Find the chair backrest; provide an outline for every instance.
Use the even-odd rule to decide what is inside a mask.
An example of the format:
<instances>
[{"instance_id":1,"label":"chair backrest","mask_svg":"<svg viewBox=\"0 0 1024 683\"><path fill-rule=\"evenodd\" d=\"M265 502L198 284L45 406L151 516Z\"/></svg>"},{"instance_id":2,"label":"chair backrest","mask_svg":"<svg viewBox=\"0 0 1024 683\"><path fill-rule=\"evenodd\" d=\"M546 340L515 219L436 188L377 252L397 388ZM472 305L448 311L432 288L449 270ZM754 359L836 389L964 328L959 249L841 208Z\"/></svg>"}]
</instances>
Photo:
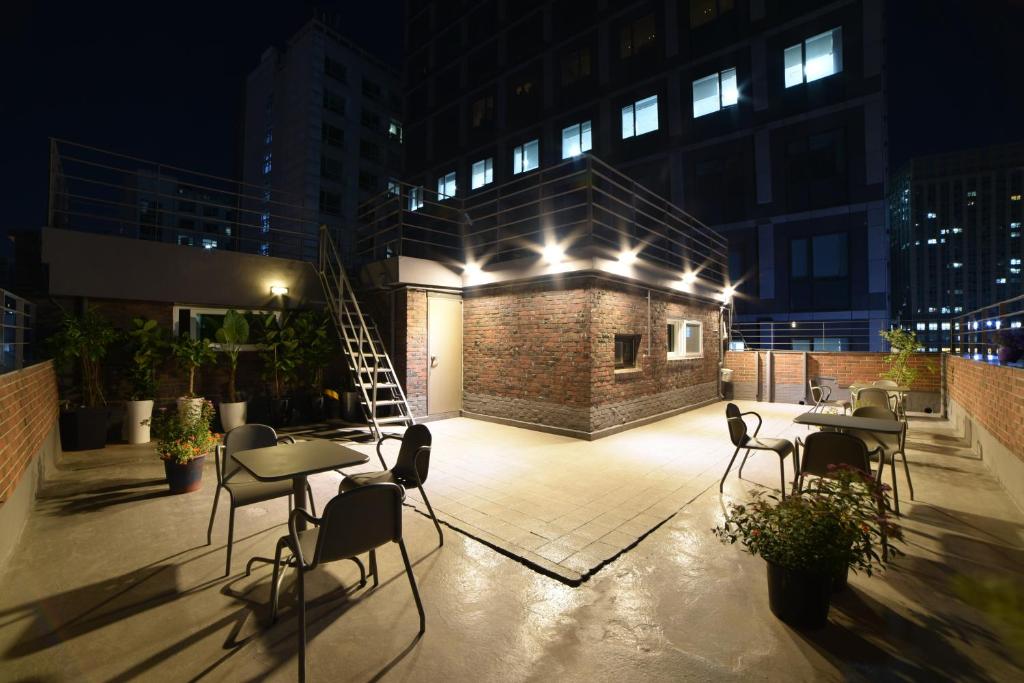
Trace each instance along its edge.
<instances>
[{"instance_id":1,"label":"chair backrest","mask_svg":"<svg viewBox=\"0 0 1024 683\"><path fill-rule=\"evenodd\" d=\"M872 406L881 407L889 409L890 405L888 394L884 389L878 388L863 388L857 394L857 407Z\"/></svg>"},{"instance_id":2,"label":"chair backrest","mask_svg":"<svg viewBox=\"0 0 1024 683\"><path fill-rule=\"evenodd\" d=\"M871 468L867 447L861 439L847 434L835 432L814 432L807 437L801 459L801 474L811 474L824 477L833 476L829 466L847 465L871 474Z\"/></svg>"},{"instance_id":3,"label":"chair backrest","mask_svg":"<svg viewBox=\"0 0 1024 683\"><path fill-rule=\"evenodd\" d=\"M314 558L303 558L311 568L321 563L350 558L367 552L389 542L402 540L402 489L394 483L379 483L361 486L339 494L327 503L320 520Z\"/></svg>"},{"instance_id":4,"label":"chair backrest","mask_svg":"<svg viewBox=\"0 0 1024 683\"><path fill-rule=\"evenodd\" d=\"M893 452L900 449L902 435L877 433L858 430L848 430L848 433L861 439L872 449L877 446L882 446L887 455L891 456ZM898 420L897 416L890 408L871 405L858 407L853 413L853 417L862 417L879 419Z\"/></svg>"},{"instance_id":5,"label":"chair backrest","mask_svg":"<svg viewBox=\"0 0 1024 683\"><path fill-rule=\"evenodd\" d=\"M887 379L881 379L873 382L873 387L884 388L896 388L899 386L897 382L893 380Z\"/></svg>"},{"instance_id":6,"label":"chair backrest","mask_svg":"<svg viewBox=\"0 0 1024 683\"><path fill-rule=\"evenodd\" d=\"M811 379L808 382L811 398L814 403L818 403L821 399L824 392L823 387L816 385Z\"/></svg>"},{"instance_id":7,"label":"chair backrest","mask_svg":"<svg viewBox=\"0 0 1024 683\"><path fill-rule=\"evenodd\" d=\"M414 424L408 428L404 434L396 463L392 470L397 480L404 483L412 483L416 481L417 473L421 484L426 481L429 469L430 448L432 443L432 436L426 425L420 424Z\"/></svg>"},{"instance_id":8,"label":"chair backrest","mask_svg":"<svg viewBox=\"0 0 1024 683\"><path fill-rule=\"evenodd\" d=\"M234 453L245 450L277 445L277 436L275 431L272 427L261 424L243 424L227 432L224 438L224 456L221 463L222 470L219 474L222 481L226 481L242 467L234 458Z\"/></svg>"},{"instance_id":9,"label":"chair backrest","mask_svg":"<svg viewBox=\"0 0 1024 683\"><path fill-rule=\"evenodd\" d=\"M734 446L738 447L746 443L747 439L747 426L741 415L741 411L737 405L733 403L728 403L726 409L726 416L731 440Z\"/></svg>"},{"instance_id":10,"label":"chair backrest","mask_svg":"<svg viewBox=\"0 0 1024 683\"><path fill-rule=\"evenodd\" d=\"M871 405L861 406L854 410L853 415L856 417L862 417L897 420L897 416L887 407Z\"/></svg>"}]
</instances>

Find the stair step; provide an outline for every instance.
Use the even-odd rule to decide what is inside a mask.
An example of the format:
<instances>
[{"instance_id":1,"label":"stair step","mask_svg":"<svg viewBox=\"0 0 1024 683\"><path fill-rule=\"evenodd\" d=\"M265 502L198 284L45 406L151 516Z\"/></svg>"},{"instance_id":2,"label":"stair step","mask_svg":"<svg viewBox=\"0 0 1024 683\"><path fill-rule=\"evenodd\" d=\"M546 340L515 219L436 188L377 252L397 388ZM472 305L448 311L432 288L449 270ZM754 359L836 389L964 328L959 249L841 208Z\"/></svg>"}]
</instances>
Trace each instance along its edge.
<instances>
[{"instance_id":1,"label":"stair step","mask_svg":"<svg viewBox=\"0 0 1024 683\"><path fill-rule=\"evenodd\" d=\"M387 400L380 400L376 401L376 407L386 406L401 405L405 402L399 399L389 399ZM363 400L359 401L368 408L370 404Z\"/></svg>"},{"instance_id":2,"label":"stair step","mask_svg":"<svg viewBox=\"0 0 1024 683\"><path fill-rule=\"evenodd\" d=\"M386 382L388 383L377 383L376 388L377 390L386 389L397 388L399 385L396 383ZM361 387L368 390L372 390L374 388L372 382L360 381L359 383Z\"/></svg>"},{"instance_id":3,"label":"stair step","mask_svg":"<svg viewBox=\"0 0 1024 683\"><path fill-rule=\"evenodd\" d=\"M374 419L374 422L379 425L382 424L392 424L402 422L406 422L412 419L408 416L395 416L393 417L378 417Z\"/></svg>"}]
</instances>

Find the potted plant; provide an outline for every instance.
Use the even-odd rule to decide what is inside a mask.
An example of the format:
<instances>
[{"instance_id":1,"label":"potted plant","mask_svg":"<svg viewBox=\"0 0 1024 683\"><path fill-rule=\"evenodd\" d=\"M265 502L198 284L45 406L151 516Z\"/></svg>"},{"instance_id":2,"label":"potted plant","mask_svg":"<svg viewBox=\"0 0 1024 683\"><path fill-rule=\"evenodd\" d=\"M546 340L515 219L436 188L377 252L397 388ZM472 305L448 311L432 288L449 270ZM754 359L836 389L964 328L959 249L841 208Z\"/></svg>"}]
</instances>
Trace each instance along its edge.
<instances>
[{"instance_id":1,"label":"potted plant","mask_svg":"<svg viewBox=\"0 0 1024 683\"><path fill-rule=\"evenodd\" d=\"M880 378L894 381L897 385L909 387L913 384L919 373L918 369L910 365L911 356L919 350L921 346L914 332L900 328L896 328L889 330L881 330L879 335L890 344L890 352L882 359L888 366L887 370L880 374ZM930 365L926 365L926 369L931 372L935 369Z\"/></svg>"},{"instance_id":2,"label":"potted plant","mask_svg":"<svg viewBox=\"0 0 1024 683\"><path fill-rule=\"evenodd\" d=\"M724 523L713 531L723 543L741 543L745 551L766 559L770 610L781 620L797 628L819 628L826 624L833 589L844 585L847 570L864 571L868 576L885 565L897 551L890 543L901 537L900 529L888 519L888 489L868 474L846 466L833 469L834 478L815 479L801 492L783 499L754 490L750 502L730 505ZM883 545L888 545L888 552L882 552Z\"/></svg>"},{"instance_id":3,"label":"potted plant","mask_svg":"<svg viewBox=\"0 0 1024 683\"><path fill-rule=\"evenodd\" d=\"M209 340L204 338L194 339L187 333L183 333L172 344L172 351L180 367L188 372L188 391L186 395L178 398L177 403L180 411L197 407L202 403L203 399L195 395L195 376L197 369L206 364L215 360L215 354Z\"/></svg>"},{"instance_id":4,"label":"potted plant","mask_svg":"<svg viewBox=\"0 0 1024 683\"><path fill-rule=\"evenodd\" d=\"M220 436L211 432L210 426L213 416L213 405L208 401L201 401L197 404L186 404L186 409L170 410L165 408L151 418L152 430L157 441L156 451L164 463L167 481L172 494L192 492L200 488L205 457L220 442Z\"/></svg>"},{"instance_id":5,"label":"potted plant","mask_svg":"<svg viewBox=\"0 0 1024 683\"><path fill-rule=\"evenodd\" d=\"M272 424L279 426L287 424L290 417L290 400L284 393L294 375L298 358L297 353L299 342L287 318L281 318L271 313L259 318L259 342L261 347L260 356L263 363L263 378L269 385L272 398L269 410L269 417Z\"/></svg>"},{"instance_id":6,"label":"potted plant","mask_svg":"<svg viewBox=\"0 0 1024 683\"><path fill-rule=\"evenodd\" d=\"M155 320L140 318L133 318L127 337L128 341L128 351L131 361L128 371L128 378L130 387L125 407L125 438L129 444L149 443L150 439L149 420L151 416L157 389L157 381L156 370L165 344L163 332Z\"/></svg>"},{"instance_id":7,"label":"potted plant","mask_svg":"<svg viewBox=\"0 0 1024 683\"><path fill-rule=\"evenodd\" d=\"M993 340L998 344L997 355L1000 363L1010 363L1017 362L1024 353L1024 328L1004 328L996 331L993 335Z\"/></svg>"},{"instance_id":8,"label":"potted plant","mask_svg":"<svg viewBox=\"0 0 1024 683\"><path fill-rule=\"evenodd\" d=\"M296 351L297 361L297 374L304 391L299 398L303 404L297 410L304 418L316 421L324 419L325 415L323 396L324 372L336 347L328 326L329 319L323 312L310 310L299 313L292 320L292 324L298 344Z\"/></svg>"},{"instance_id":9,"label":"potted plant","mask_svg":"<svg viewBox=\"0 0 1024 683\"><path fill-rule=\"evenodd\" d=\"M57 332L50 340L56 361L62 365L76 365L79 372L81 393L77 400L64 400L66 409L62 411L59 422L62 448L66 450L83 450L104 448L106 442L108 411L103 393L103 381L102 364L108 349L117 340L117 334L109 321L87 308L80 316L64 314Z\"/></svg>"},{"instance_id":10,"label":"potted plant","mask_svg":"<svg viewBox=\"0 0 1024 683\"><path fill-rule=\"evenodd\" d=\"M216 338L220 349L227 359L229 368L228 388L228 402L221 401L219 406L221 424L225 432L246 423L246 401L239 399L236 389L236 381L238 360L242 345L248 343L249 335L249 325L244 315L232 309L225 314L222 325L216 332Z\"/></svg>"}]
</instances>

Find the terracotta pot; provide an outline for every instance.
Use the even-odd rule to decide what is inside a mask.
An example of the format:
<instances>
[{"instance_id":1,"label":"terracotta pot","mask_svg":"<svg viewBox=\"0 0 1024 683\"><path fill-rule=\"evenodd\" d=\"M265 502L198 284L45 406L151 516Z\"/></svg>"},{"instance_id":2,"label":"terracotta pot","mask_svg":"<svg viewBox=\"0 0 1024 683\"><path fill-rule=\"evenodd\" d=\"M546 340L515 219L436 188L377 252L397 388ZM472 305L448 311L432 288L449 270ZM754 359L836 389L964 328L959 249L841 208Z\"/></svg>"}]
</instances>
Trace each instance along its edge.
<instances>
[{"instance_id":1,"label":"terracotta pot","mask_svg":"<svg viewBox=\"0 0 1024 683\"><path fill-rule=\"evenodd\" d=\"M167 460L164 461L165 473L171 494L177 494L193 492L201 488L203 468L205 461L205 456L200 456L185 464L181 464Z\"/></svg>"},{"instance_id":2,"label":"terracotta pot","mask_svg":"<svg viewBox=\"0 0 1024 683\"><path fill-rule=\"evenodd\" d=\"M823 628L827 623L831 595L835 578L827 573L817 574L786 568L768 561L766 562L770 610L775 616L792 627L800 629L814 629Z\"/></svg>"}]
</instances>

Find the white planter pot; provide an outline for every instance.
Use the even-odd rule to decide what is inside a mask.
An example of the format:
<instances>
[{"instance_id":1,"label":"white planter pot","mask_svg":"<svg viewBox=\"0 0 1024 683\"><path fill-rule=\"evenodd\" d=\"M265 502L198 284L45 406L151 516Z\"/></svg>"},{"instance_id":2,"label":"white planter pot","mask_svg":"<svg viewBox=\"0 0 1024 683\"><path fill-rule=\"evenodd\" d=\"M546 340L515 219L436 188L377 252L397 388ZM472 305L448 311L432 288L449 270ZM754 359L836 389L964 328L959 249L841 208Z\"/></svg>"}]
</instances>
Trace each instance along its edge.
<instances>
[{"instance_id":1,"label":"white planter pot","mask_svg":"<svg viewBox=\"0 0 1024 683\"><path fill-rule=\"evenodd\" d=\"M205 399L201 398L195 398L179 397L177 400L177 407L179 414L184 415L189 411L197 411L201 410L202 405Z\"/></svg>"},{"instance_id":2,"label":"white planter pot","mask_svg":"<svg viewBox=\"0 0 1024 683\"><path fill-rule=\"evenodd\" d=\"M229 432L236 427L246 424L247 410L247 402L243 401L239 402L220 402L219 407L221 424L225 433Z\"/></svg>"},{"instance_id":3,"label":"white planter pot","mask_svg":"<svg viewBox=\"0 0 1024 683\"><path fill-rule=\"evenodd\" d=\"M141 423L151 418L154 404L153 400L126 401L125 420L125 437L128 444L142 444L150 442L150 425Z\"/></svg>"}]
</instances>

